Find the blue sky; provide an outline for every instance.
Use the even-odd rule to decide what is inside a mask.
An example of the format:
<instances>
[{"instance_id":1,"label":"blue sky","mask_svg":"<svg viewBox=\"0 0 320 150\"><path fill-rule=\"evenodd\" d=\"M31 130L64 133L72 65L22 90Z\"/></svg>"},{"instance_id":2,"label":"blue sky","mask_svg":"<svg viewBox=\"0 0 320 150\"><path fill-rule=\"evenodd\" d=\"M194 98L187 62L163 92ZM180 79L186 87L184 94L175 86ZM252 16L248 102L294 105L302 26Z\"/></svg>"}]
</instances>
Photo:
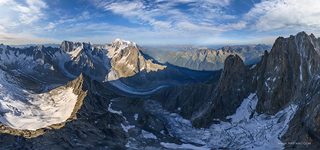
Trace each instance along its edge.
<instances>
[{"instance_id":1,"label":"blue sky","mask_svg":"<svg viewBox=\"0 0 320 150\"><path fill-rule=\"evenodd\" d=\"M227 44L272 44L277 36L287 36L303 31L309 33L313 33L317 36L320 35L320 0L314 0L208 0L94 0L0 0L0 43L9 44L33 44L60 43L64 40L68 40L78 42L89 42L99 44L104 44L112 41L117 38L133 41L140 45L167 44L214 45Z\"/></svg>"}]
</instances>

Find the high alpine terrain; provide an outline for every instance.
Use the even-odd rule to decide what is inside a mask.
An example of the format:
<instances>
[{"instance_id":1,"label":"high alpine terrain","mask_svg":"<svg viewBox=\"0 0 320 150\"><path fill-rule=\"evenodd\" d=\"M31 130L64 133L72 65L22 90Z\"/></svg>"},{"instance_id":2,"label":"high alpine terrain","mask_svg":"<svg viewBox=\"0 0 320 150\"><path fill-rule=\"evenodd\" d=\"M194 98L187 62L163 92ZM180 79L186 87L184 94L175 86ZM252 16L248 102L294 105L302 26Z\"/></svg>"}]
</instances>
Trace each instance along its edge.
<instances>
[{"instance_id":1,"label":"high alpine terrain","mask_svg":"<svg viewBox=\"0 0 320 150\"><path fill-rule=\"evenodd\" d=\"M287 38L279 37L275 42L270 51L266 48L258 63L248 65L243 61L245 57L233 52L232 48L224 47L226 57L222 71L197 71L156 61L134 42L118 39L105 45L95 46L89 43L82 43L65 41L58 47L33 46L26 48L16 48L0 44L0 149L7 149L317 149L320 145L320 119L319 115L320 95L320 38L301 32ZM205 51L195 51L197 59L199 53L210 53Z\"/></svg>"}]
</instances>

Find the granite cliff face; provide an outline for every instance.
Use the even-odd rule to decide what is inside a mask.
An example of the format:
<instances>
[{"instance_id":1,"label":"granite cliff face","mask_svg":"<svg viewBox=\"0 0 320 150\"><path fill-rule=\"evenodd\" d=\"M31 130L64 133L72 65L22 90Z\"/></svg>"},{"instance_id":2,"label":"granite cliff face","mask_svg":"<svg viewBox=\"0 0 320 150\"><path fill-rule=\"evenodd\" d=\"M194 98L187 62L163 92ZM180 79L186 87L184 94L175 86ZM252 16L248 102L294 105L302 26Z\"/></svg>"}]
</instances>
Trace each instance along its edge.
<instances>
[{"instance_id":1,"label":"granite cliff face","mask_svg":"<svg viewBox=\"0 0 320 150\"><path fill-rule=\"evenodd\" d=\"M167 66L154 63L152 59L148 59L140 50L141 48L134 43L129 42L129 41L120 40L116 40L109 45L112 47L116 47L115 53L112 57L111 62L110 62L112 67L116 69L118 72L120 77L129 77L134 75L140 72L144 71L148 73L151 71L155 71L162 70ZM121 49L122 46L123 48L126 43L127 45L126 47Z\"/></svg>"},{"instance_id":2,"label":"granite cliff face","mask_svg":"<svg viewBox=\"0 0 320 150\"><path fill-rule=\"evenodd\" d=\"M199 84L180 87L167 90L160 92L160 99L169 110L176 109L180 107L181 111L178 111L181 115L191 120L193 125L196 127L208 127L214 122L213 118L216 119L225 120L226 116L234 114L236 110L241 104L244 98L248 97L251 91L253 91L253 87L251 83L252 79L248 74L251 70L246 66L238 55L230 55L225 61L225 65L224 69L221 74L219 81L216 85Z\"/></svg>"}]
</instances>

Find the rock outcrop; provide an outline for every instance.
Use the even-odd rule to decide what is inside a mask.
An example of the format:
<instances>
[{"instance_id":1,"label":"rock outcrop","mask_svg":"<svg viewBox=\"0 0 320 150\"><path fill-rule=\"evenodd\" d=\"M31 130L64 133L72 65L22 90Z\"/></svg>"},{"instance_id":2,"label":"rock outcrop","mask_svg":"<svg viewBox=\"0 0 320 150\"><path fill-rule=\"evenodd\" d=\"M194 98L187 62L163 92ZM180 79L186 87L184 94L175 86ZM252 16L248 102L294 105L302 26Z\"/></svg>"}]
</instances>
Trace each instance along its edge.
<instances>
[{"instance_id":1,"label":"rock outcrop","mask_svg":"<svg viewBox=\"0 0 320 150\"><path fill-rule=\"evenodd\" d=\"M122 77L129 77L134 75L140 72L144 71L148 73L152 71L155 71L162 70L167 67L165 65L161 65L156 63L151 59L146 58L140 50L139 50L137 46L131 46L131 45L123 49L118 50L118 54L114 56L111 60L111 66L117 70L121 78Z\"/></svg>"}]
</instances>

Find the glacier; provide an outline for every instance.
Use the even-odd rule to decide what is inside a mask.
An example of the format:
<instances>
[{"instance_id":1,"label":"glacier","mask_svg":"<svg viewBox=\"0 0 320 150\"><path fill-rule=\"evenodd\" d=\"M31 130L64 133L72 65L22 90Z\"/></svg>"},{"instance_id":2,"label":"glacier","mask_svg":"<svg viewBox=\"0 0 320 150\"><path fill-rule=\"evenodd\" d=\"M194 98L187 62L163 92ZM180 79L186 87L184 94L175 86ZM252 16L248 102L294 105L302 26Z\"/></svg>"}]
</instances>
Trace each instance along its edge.
<instances>
[{"instance_id":1,"label":"glacier","mask_svg":"<svg viewBox=\"0 0 320 150\"><path fill-rule=\"evenodd\" d=\"M235 114L226 117L231 121L220 121L220 123L211 125L208 129L200 128L194 128L189 120L183 118L179 115L175 113L171 113L164 109L158 101L150 100L146 101L144 105L146 111L156 116L163 121L171 136L179 138L185 143L201 145L201 148L220 148L243 149L283 149L283 145L280 139L287 131L289 122L293 117L298 108L297 104L291 104L274 115L259 114L254 111L257 104L258 99L255 93L251 93L242 103L241 106L237 109ZM181 148L186 146L168 144L162 143L162 145L168 148Z\"/></svg>"},{"instance_id":2,"label":"glacier","mask_svg":"<svg viewBox=\"0 0 320 150\"><path fill-rule=\"evenodd\" d=\"M29 90L25 89L19 84L15 78L11 76L0 70L0 122L7 126L11 127L15 129L20 129L35 130L66 121L70 117L73 110L75 106L78 96L74 94L72 88L60 87L53 90L47 93L35 93Z\"/></svg>"}]
</instances>

